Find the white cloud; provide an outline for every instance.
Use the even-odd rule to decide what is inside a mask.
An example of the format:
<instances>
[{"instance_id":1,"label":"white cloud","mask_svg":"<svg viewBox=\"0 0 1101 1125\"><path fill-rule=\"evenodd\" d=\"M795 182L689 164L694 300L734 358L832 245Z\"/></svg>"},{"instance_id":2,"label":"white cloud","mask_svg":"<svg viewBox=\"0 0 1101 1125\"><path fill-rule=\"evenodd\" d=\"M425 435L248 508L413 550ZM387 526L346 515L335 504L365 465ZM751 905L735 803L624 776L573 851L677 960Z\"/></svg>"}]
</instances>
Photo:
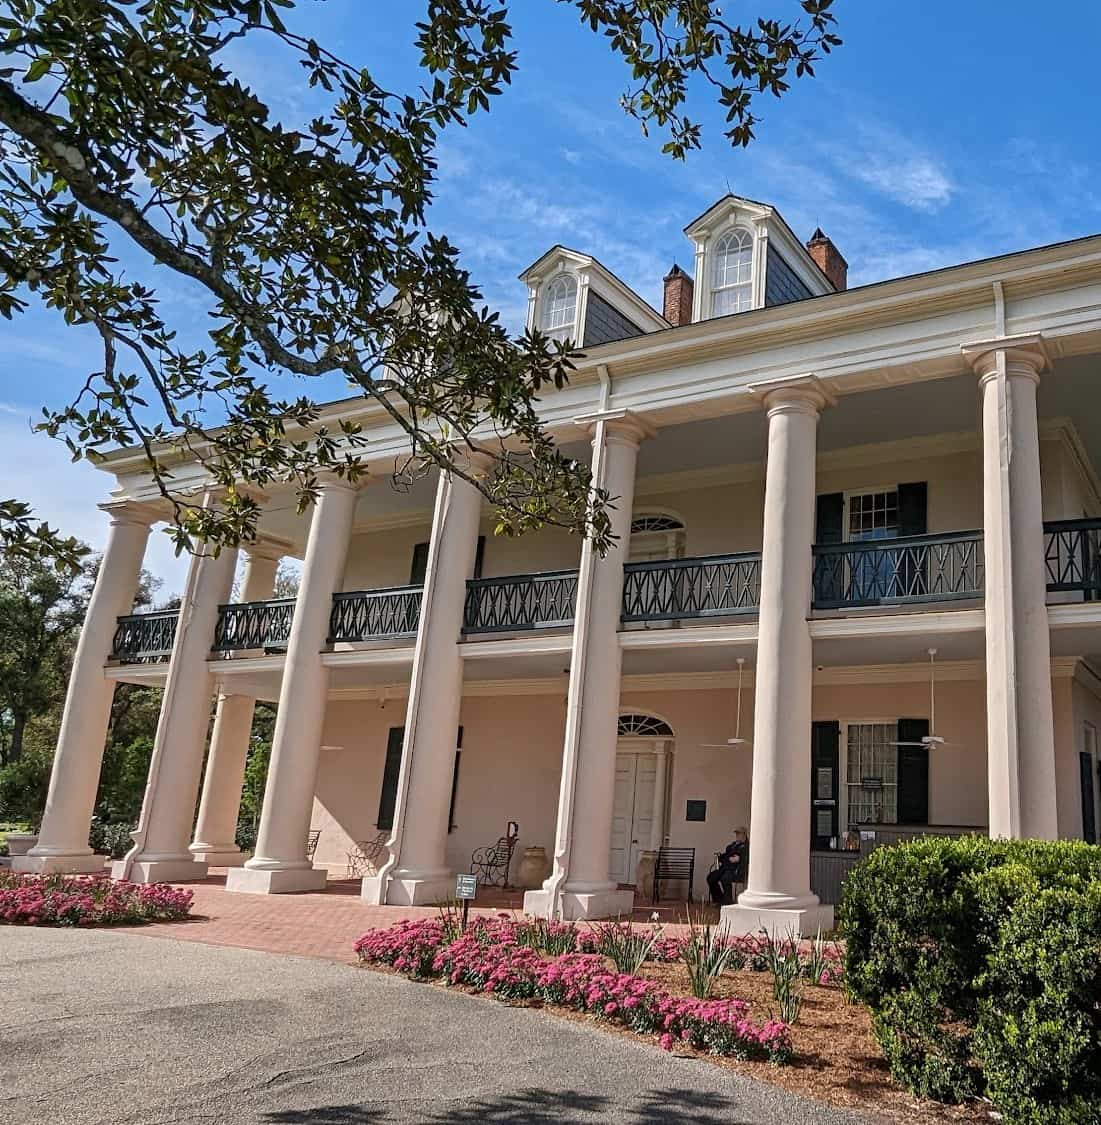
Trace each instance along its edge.
<instances>
[{"instance_id":1,"label":"white cloud","mask_svg":"<svg viewBox=\"0 0 1101 1125\"><path fill-rule=\"evenodd\" d=\"M863 122L852 129L845 141L817 145L840 175L854 179L896 203L918 211L933 212L946 205L956 192L956 186L942 159L922 149L918 143L881 124Z\"/></svg>"}]
</instances>

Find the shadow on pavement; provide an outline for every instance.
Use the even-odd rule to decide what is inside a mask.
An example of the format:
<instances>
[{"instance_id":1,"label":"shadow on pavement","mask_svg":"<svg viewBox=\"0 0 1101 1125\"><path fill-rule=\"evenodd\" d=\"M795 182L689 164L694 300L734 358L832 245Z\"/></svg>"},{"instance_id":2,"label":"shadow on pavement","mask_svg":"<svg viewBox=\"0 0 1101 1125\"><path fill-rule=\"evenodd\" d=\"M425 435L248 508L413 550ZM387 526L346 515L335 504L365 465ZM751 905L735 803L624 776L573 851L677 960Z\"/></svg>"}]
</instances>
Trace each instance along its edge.
<instances>
[{"instance_id":1,"label":"shadow on pavement","mask_svg":"<svg viewBox=\"0 0 1101 1125\"><path fill-rule=\"evenodd\" d=\"M428 1125L472 1125L488 1122L503 1125L568 1125L574 1122L593 1121L607 1116L615 1106L608 1097L577 1092L532 1089L428 1110L422 1120ZM755 1125L749 1121L732 1119L730 1099L718 1095L680 1089L648 1090L622 1105L622 1120L633 1125ZM348 1104L273 1112L267 1115L267 1121L281 1125L371 1125L388 1120L386 1109Z\"/></svg>"}]
</instances>

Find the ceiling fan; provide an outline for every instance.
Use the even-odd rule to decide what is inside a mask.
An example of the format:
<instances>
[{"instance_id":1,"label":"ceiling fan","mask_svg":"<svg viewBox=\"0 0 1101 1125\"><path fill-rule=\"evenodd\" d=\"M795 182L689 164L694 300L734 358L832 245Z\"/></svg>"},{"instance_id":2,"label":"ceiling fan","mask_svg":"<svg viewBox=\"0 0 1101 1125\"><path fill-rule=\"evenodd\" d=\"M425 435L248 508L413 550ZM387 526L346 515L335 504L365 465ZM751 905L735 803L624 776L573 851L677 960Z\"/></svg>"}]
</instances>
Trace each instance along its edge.
<instances>
[{"instance_id":1,"label":"ceiling fan","mask_svg":"<svg viewBox=\"0 0 1101 1125\"><path fill-rule=\"evenodd\" d=\"M930 722L929 727L930 733L924 736L920 740L908 741L895 741L890 744L896 746L919 747L927 750L950 745L944 738L933 733L935 729L935 661L938 649L931 647L928 651L930 662Z\"/></svg>"},{"instance_id":2,"label":"ceiling fan","mask_svg":"<svg viewBox=\"0 0 1101 1125\"><path fill-rule=\"evenodd\" d=\"M702 744L701 748L710 749L726 749L736 746L747 746L751 744L749 739L740 736L743 677L745 658L739 656L737 660L738 668L738 680L735 736L721 743L715 744Z\"/></svg>"}]
</instances>

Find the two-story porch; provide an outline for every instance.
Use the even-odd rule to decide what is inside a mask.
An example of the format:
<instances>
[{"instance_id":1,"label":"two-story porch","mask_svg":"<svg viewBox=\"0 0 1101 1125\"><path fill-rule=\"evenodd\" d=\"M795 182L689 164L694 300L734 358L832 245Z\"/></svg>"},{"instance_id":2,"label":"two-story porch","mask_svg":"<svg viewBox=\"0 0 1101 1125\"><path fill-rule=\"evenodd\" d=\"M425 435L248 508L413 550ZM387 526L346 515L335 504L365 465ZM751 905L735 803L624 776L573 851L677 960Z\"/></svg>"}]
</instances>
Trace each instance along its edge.
<instances>
[{"instance_id":1,"label":"two-story porch","mask_svg":"<svg viewBox=\"0 0 1101 1125\"><path fill-rule=\"evenodd\" d=\"M605 557L554 528L517 540L494 538L478 492L460 479L422 480L406 493L327 479L307 520L273 489L241 577L243 605L228 605L235 552L194 559L178 615L127 616L149 526L158 516L138 458L112 460L121 498L74 672L41 841L27 863L40 869L91 865L85 842L111 689L120 679L165 684L144 815L121 872L140 879L181 878L209 863L241 863L232 838L254 700L276 701L279 710L256 853L228 876L230 889L269 893L315 887L363 841L388 832L378 869L363 880L365 898L394 903L440 900L474 851L518 822L521 846L543 846L553 869L525 901L530 911L588 917L625 911L641 857L664 844L696 848L696 887L734 827L750 826L749 884L727 922L811 928L830 919L810 887L811 852L831 853L849 831L976 828L1004 835L1093 835L1096 823L1101 495L1094 467L1101 459L1096 369L1101 355L1100 288L1092 246L1055 248L596 345L569 385L546 402L546 425L612 496L613 547ZM279 553L304 559L295 604L269 602ZM367 461L383 479L401 441L374 415ZM219 699L206 751L211 697Z\"/></svg>"},{"instance_id":2,"label":"two-story porch","mask_svg":"<svg viewBox=\"0 0 1101 1125\"><path fill-rule=\"evenodd\" d=\"M961 380L873 393L824 415L816 471L815 536L804 563L811 576L809 627L814 661L812 716L806 738L811 849L836 855L848 833L931 827L988 829L981 442L978 429L910 434L915 416L957 419L978 406L974 382ZM640 859L663 845L696 848L696 896L714 855L738 826L750 824L764 480L761 416L747 415L664 428L641 446L615 641L622 661L609 866L617 884L635 885ZM552 529L519 543L487 535L488 512L482 520L458 636L463 691L450 774L445 857L449 869L465 870L473 851L503 833L510 819L520 824L520 845L554 852L578 579L576 542ZM309 829L320 832L314 862L334 873L346 874L360 844L392 829L430 531L429 489L422 483L393 514L374 515L372 502L396 507L399 499L369 488L360 499L340 591L332 595L323 654L329 684ZM1073 418L1054 414L1041 418L1045 556L1061 835L1086 835L1097 800L1095 730L1101 719L1100 686L1088 661L1101 647L1101 523L1088 451ZM219 606L208 670L225 697L279 701L295 601L257 601ZM115 680L164 682L178 611L120 618L108 675ZM227 802L222 825L206 823L202 808L192 850L212 863L242 863L231 841L237 806ZM841 858L814 866L816 889L833 901ZM269 539L302 551L302 528L271 520ZM873 417L877 441L846 445L848 434L869 433ZM937 649L935 697L930 696L929 648ZM934 732L945 744L897 746ZM751 461L724 461L731 446L754 456ZM218 803L210 771L203 809ZM868 413L831 426L845 409ZM1088 789L1081 755L1092 755Z\"/></svg>"}]
</instances>

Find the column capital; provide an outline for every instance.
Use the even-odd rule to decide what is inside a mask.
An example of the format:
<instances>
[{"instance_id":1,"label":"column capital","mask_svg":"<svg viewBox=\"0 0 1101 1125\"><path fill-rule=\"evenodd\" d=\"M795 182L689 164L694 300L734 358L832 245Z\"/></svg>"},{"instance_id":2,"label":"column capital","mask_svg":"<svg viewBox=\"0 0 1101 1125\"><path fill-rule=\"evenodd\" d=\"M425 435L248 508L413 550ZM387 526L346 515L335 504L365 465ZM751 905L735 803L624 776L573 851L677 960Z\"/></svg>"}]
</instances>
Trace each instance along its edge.
<instances>
[{"instance_id":1,"label":"column capital","mask_svg":"<svg viewBox=\"0 0 1101 1125\"><path fill-rule=\"evenodd\" d=\"M1038 382L1040 375L1051 367L1051 363L1043 336L1037 333L1001 337L961 345L962 355L982 381L998 374L1004 368L1006 374L1030 378Z\"/></svg>"},{"instance_id":2,"label":"column capital","mask_svg":"<svg viewBox=\"0 0 1101 1125\"><path fill-rule=\"evenodd\" d=\"M626 409L597 411L575 417L574 422L589 434L594 434L597 423L604 422L610 434L618 439L630 441L637 446L643 439L655 437L657 431L653 425L635 412Z\"/></svg>"},{"instance_id":3,"label":"column capital","mask_svg":"<svg viewBox=\"0 0 1101 1125\"><path fill-rule=\"evenodd\" d=\"M241 548L251 558L279 561L284 557L292 554L296 545L290 540L270 535L264 534L251 541L242 542Z\"/></svg>"},{"instance_id":4,"label":"column capital","mask_svg":"<svg viewBox=\"0 0 1101 1125\"><path fill-rule=\"evenodd\" d=\"M357 493L364 489L372 478L366 471L357 479L353 481L346 476L330 470L321 470L316 475L318 487L320 492L344 490Z\"/></svg>"},{"instance_id":5,"label":"column capital","mask_svg":"<svg viewBox=\"0 0 1101 1125\"><path fill-rule=\"evenodd\" d=\"M776 413L800 413L817 415L827 406L836 405L837 399L816 375L810 373L801 375L786 377L748 385L747 392L760 400L762 405L770 416Z\"/></svg>"},{"instance_id":6,"label":"column capital","mask_svg":"<svg viewBox=\"0 0 1101 1125\"><path fill-rule=\"evenodd\" d=\"M97 506L110 517L112 525L128 524L148 527L154 523L169 518L167 506L163 500L148 501L120 500L105 501Z\"/></svg>"}]
</instances>

